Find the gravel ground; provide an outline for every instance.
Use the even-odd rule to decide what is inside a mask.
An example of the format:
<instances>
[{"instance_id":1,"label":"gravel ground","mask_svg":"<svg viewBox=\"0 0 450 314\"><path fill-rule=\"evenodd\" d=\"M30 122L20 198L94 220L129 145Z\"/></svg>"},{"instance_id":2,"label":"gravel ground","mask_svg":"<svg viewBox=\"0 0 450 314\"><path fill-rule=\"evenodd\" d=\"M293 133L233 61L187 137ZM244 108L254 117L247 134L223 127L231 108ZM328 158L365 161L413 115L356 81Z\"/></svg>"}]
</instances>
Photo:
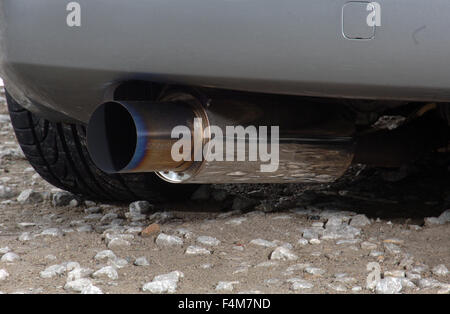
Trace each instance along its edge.
<instances>
[{"instance_id":1,"label":"gravel ground","mask_svg":"<svg viewBox=\"0 0 450 314\"><path fill-rule=\"evenodd\" d=\"M450 210L450 191L448 161L440 156L432 163L425 161L394 171L356 166L341 179L332 185L225 185L199 188L190 201L183 203L150 204L144 201L128 204L99 204L57 189L43 181L23 157L14 137L4 101L4 94L0 93L0 291L6 293L290 293L450 293Z\"/></svg>"}]
</instances>

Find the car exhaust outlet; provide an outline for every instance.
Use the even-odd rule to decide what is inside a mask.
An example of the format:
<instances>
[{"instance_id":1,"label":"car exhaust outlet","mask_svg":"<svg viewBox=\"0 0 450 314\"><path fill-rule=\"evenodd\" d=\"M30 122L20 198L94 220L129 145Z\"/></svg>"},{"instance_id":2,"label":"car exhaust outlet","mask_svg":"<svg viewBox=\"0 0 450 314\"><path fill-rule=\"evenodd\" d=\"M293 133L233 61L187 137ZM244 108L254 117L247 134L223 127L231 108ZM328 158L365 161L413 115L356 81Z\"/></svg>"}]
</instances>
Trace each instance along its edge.
<instances>
[{"instance_id":1,"label":"car exhaust outlet","mask_svg":"<svg viewBox=\"0 0 450 314\"><path fill-rule=\"evenodd\" d=\"M103 171L109 173L148 172L168 170L177 171L184 171L192 166L193 161L174 161L171 156L171 149L176 140L171 137L172 129L179 125L184 125L193 129L194 118L198 117L196 111L183 102L152 103L146 102L112 102L101 104L92 115L88 125L87 133L88 141L88 149L95 164Z\"/></svg>"},{"instance_id":2,"label":"car exhaust outlet","mask_svg":"<svg viewBox=\"0 0 450 314\"><path fill-rule=\"evenodd\" d=\"M288 96L280 99L276 97L246 98L239 94L214 95L210 98L195 97L186 93L171 93L155 102L129 101L110 101L99 106L92 115L88 124L87 133L88 150L94 163L102 170L108 173L121 173L154 172L164 180L175 183L262 183L331 182L341 176L352 162L354 145L352 137L353 127L348 121L339 106L329 106L318 103L307 103L300 106ZM180 151L186 157L181 160L173 157L173 148L181 139L181 134L175 132L177 127L182 127L186 131L189 147L183 146ZM219 148L224 152L223 158L209 158ZM220 143L220 147L211 148L213 142ZM212 132L214 128L222 130L222 133ZM261 146L265 149L265 155L261 153ZM237 132L229 134L230 128ZM251 152L256 147L257 154ZM233 147L231 154L228 147ZM266 130L264 138L262 130ZM256 134L249 131L256 130Z\"/></svg>"}]
</instances>

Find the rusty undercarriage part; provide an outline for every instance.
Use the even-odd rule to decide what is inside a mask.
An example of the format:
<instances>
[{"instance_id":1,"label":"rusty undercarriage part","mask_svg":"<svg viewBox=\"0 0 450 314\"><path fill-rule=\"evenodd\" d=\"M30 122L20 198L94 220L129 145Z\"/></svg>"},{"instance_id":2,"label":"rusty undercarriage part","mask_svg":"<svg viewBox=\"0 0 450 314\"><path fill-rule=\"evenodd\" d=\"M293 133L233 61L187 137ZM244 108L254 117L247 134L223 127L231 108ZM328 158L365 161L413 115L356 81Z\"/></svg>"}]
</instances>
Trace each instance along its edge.
<instances>
[{"instance_id":1,"label":"rusty undercarriage part","mask_svg":"<svg viewBox=\"0 0 450 314\"><path fill-rule=\"evenodd\" d=\"M112 101L100 105L92 115L88 125L88 148L93 160L99 168L108 173L154 172L164 180L175 183L259 183L330 182L340 177L353 162L388 167L395 167L414 159L423 152L439 147L448 140L446 123L437 122L434 111L425 112L412 121L392 131L383 130L356 134L352 115L345 106L333 103L310 100L299 102L299 98L290 96L260 95L222 91L203 93L179 90L166 91L157 101ZM272 141L278 135L278 145L270 148ZM174 158L174 147L184 158ZM188 139L187 145L179 145L181 139ZM264 138L264 126L268 136ZM231 126L233 133L226 132ZM270 127L279 126L278 130Z\"/></svg>"}]
</instances>

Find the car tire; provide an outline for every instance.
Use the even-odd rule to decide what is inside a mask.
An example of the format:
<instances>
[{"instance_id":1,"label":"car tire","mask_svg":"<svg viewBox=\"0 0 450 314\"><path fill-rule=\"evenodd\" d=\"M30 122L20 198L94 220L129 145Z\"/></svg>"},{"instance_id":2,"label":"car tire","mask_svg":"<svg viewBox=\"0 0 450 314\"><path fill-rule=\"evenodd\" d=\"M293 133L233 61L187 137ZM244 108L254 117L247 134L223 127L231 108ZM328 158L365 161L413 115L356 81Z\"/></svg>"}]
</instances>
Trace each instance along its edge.
<instances>
[{"instance_id":1,"label":"car tire","mask_svg":"<svg viewBox=\"0 0 450 314\"><path fill-rule=\"evenodd\" d=\"M52 122L44 118L40 117L25 109L6 92L7 102L12 124L18 141L25 156L36 171L47 181L57 187L85 197L92 200L126 201L145 200L156 202L189 197L198 185L173 184L165 182L153 173L127 174L109 174L105 173L95 166L88 153L86 142L86 128L82 125Z\"/></svg>"}]
</instances>

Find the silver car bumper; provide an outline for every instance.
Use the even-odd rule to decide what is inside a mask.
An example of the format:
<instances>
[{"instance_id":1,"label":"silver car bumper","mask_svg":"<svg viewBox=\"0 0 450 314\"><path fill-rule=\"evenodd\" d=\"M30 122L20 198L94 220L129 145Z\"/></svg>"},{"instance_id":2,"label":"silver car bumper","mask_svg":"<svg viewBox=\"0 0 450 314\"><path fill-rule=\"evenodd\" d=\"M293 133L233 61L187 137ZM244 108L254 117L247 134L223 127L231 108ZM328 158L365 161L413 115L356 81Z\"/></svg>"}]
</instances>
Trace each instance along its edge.
<instances>
[{"instance_id":1,"label":"silver car bumper","mask_svg":"<svg viewBox=\"0 0 450 314\"><path fill-rule=\"evenodd\" d=\"M121 81L134 79L252 91L316 96L441 101L450 101L450 0L379 0L381 11L381 26L366 29L367 2L356 1L349 5L347 0L258 0L222 1L200 0L78 0L81 7L81 27L69 27L66 23L68 1L54 0L0 0L0 68L7 87L16 98L35 101L85 123L96 106L109 97L111 88Z\"/></svg>"}]
</instances>

